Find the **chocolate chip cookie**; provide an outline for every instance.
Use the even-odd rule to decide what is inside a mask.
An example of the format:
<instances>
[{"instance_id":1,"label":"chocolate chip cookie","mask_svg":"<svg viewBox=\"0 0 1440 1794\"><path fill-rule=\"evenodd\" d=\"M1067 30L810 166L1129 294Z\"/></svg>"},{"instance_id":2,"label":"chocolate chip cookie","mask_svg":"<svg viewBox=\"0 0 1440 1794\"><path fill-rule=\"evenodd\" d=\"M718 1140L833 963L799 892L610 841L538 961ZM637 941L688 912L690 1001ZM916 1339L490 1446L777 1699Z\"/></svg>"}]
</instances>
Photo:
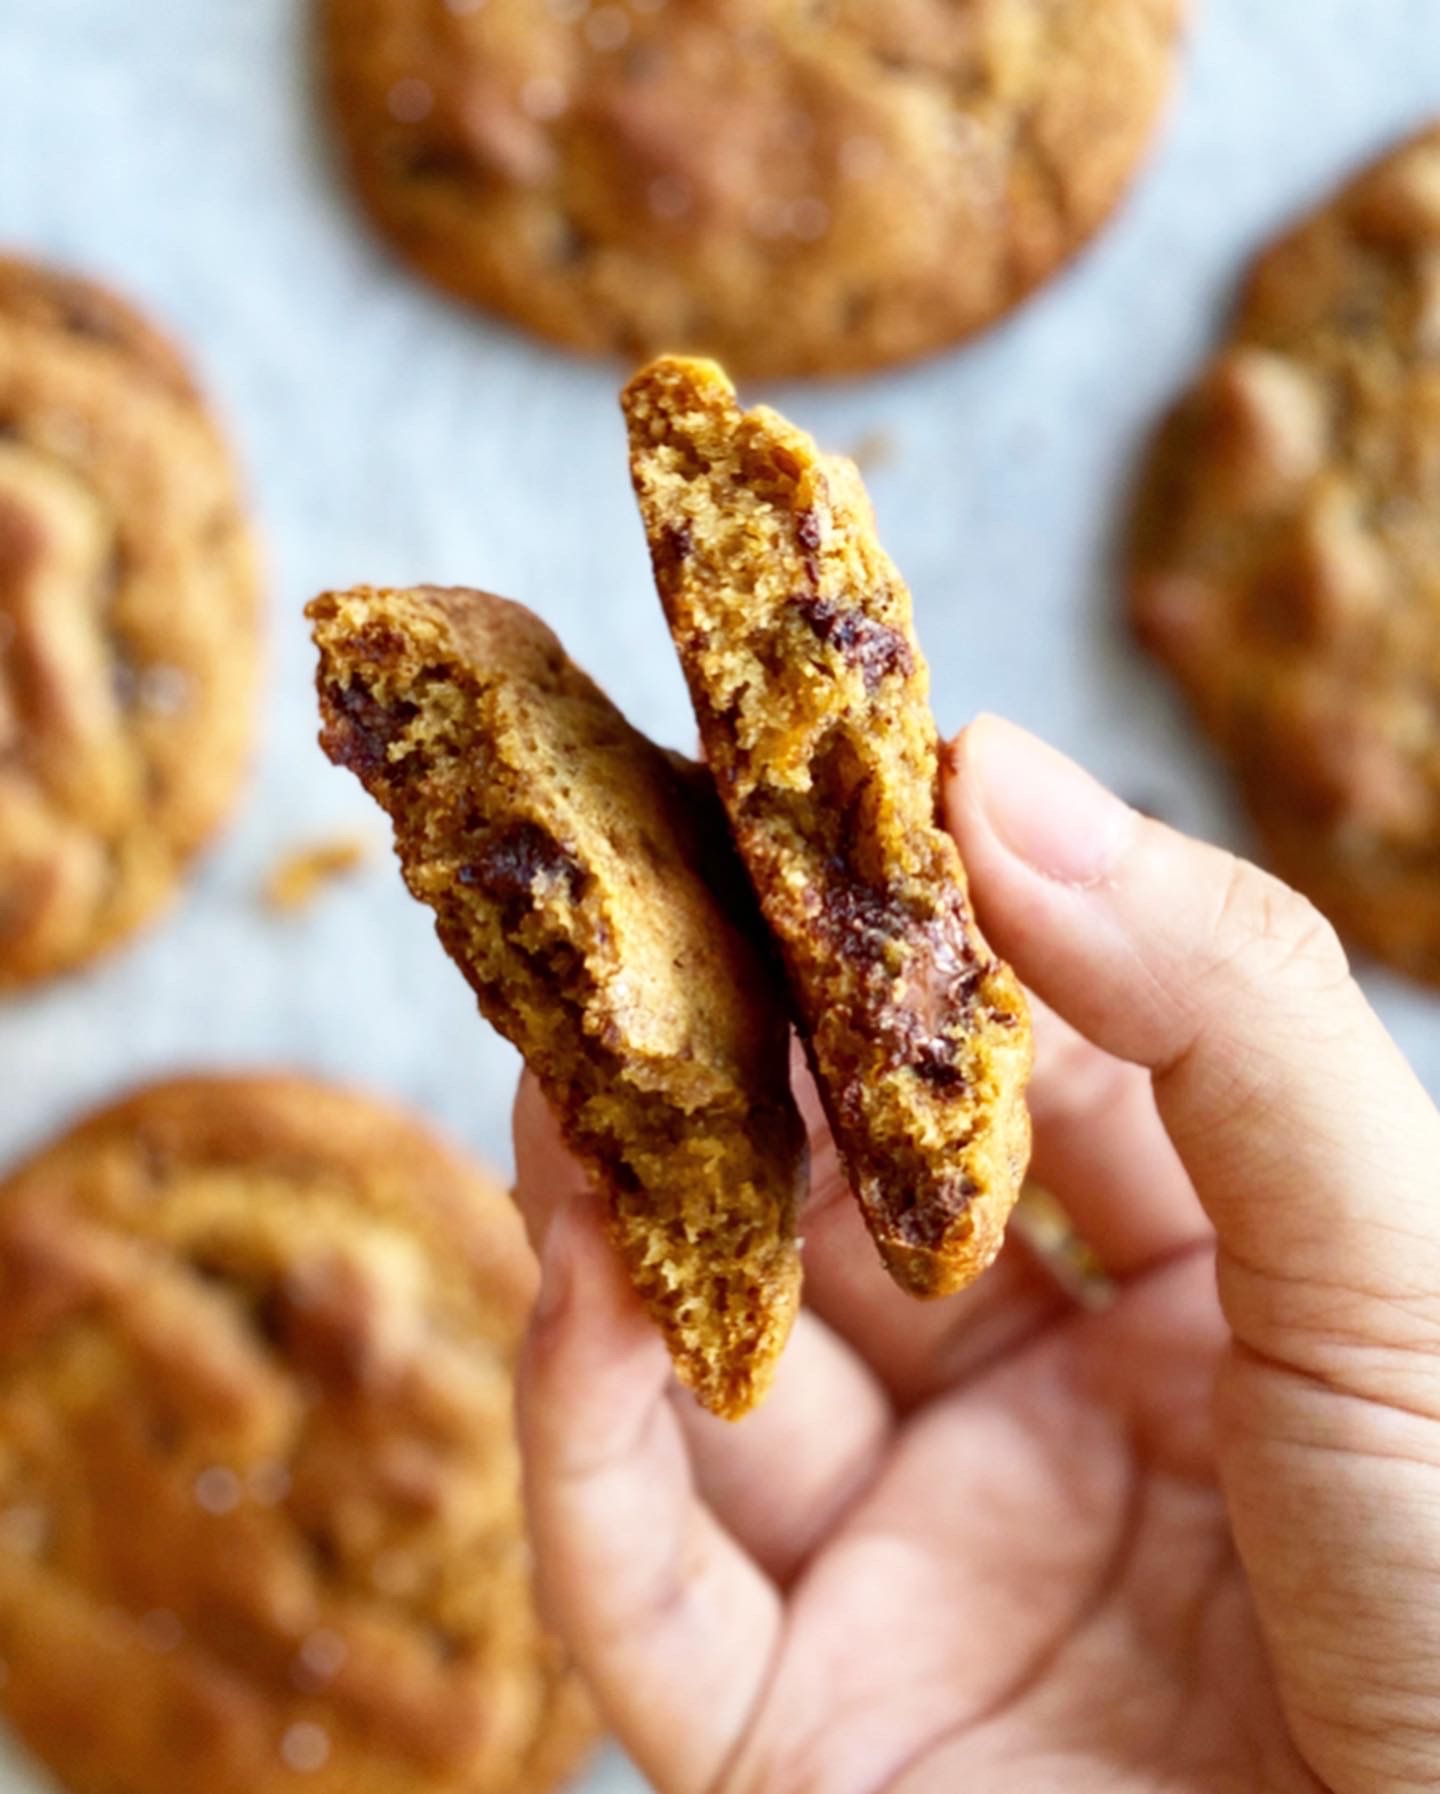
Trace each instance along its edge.
<instances>
[{"instance_id":1,"label":"chocolate chip cookie","mask_svg":"<svg viewBox=\"0 0 1440 1794\"><path fill-rule=\"evenodd\" d=\"M120 299L86 282L0 257L0 991L77 966L130 933L168 899L187 862L214 830L234 796L250 745L257 655L257 584L254 558L230 459L181 358L164 337Z\"/></svg>"},{"instance_id":2,"label":"chocolate chip cookie","mask_svg":"<svg viewBox=\"0 0 1440 1794\"><path fill-rule=\"evenodd\" d=\"M433 281L572 348L636 356L683 347L717 354L748 375L822 374L865 369L938 349L1002 315L1076 251L1115 206L1146 150L1172 71L1181 0L728 0L318 0L326 88L350 174L365 205L387 235Z\"/></svg>"},{"instance_id":3,"label":"chocolate chip cookie","mask_svg":"<svg viewBox=\"0 0 1440 1794\"><path fill-rule=\"evenodd\" d=\"M1228 340L1158 434L1140 493L1132 542L1131 605L1140 638L1175 675L1203 725L1230 761L1274 868L1317 901L1354 941L1413 974L1440 980L1440 125L1384 157L1263 254L1248 278Z\"/></svg>"},{"instance_id":4,"label":"chocolate chip cookie","mask_svg":"<svg viewBox=\"0 0 1440 1794\"><path fill-rule=\"evenodd\" d=\"M587 1700L534 1614L511 1419L512 1362L533 1288L533 1265L508 1198L409 1119L359 1097L295 1078L210 1078L158 1085L88 1119L0 1185L0 1707L28 1746L75 1794L267 1794L304 1786L320 1794L544 1794L569 1772L595 1732Z\"/></svg>"},{"instance_id":5,"label":"chocolate chip cookie","mask_svg":"<svg viewBox=\"0 0 1440 1794\"><path fill-rule=\"evenodd\" d=\"M804 1137L789 1091L786 1020L767 967L723 895L729 877L724 826L705 775L642 737L565 654L550 630L521 606L471 590L361 590L322 596L309 607L321 658L319 685L325 751L356 774L392 817L402 871L413 894L434 909L440 939L476 992L485 1015L520 1049L607 1200L611 1234L641 1295L665 1336L681 1378L714 1412L738 1417L763 1395L794 1318L801 1272L793 1233Z\"/></svg>"},{"instance_id":6,"label":"chocolate chip cookie","mask_svg":"<svg viewBox=\"0 0 1440 1794\"><path fill-rule=\"evenodd\" d=\"M1014 976L977 930L956 846L938 821L938 742L907 589L877 541L865 491L852 462L819 453L812 439L767 408L742 413L729 380L714 363L666 357L640 372L624 392L632 471L662 601L695 705L706 754L761 907L788 966L792 998L836 1141L885 1264L899 1284L917 1294L942 1294L970 1282L996 1255L1027 1164L1030 1134L1024 1091L1032 1055L1026 1002Z\"/></svg>"}]
</instances>

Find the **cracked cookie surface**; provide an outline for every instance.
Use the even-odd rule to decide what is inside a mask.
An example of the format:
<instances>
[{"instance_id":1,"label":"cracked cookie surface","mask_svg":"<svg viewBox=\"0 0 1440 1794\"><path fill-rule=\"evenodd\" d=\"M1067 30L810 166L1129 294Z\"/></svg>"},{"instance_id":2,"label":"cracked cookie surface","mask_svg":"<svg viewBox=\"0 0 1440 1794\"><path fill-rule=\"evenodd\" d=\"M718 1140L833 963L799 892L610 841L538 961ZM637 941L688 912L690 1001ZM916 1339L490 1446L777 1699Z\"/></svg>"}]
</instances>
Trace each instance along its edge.
<instances>
[{"instance_id":1,"label":"cracked cookie surface","mask_svg":"<svg viewBox=\"0 0 1440 1794\"><path fill-rule=\"evenodd\" d=\"M994 1259L1025 1171L1031 1137L1024 1093L1032 1053L1027 1007L1017 980L979 934L955 844L939 824L938 742L907 589L878 542L857 470L765 407L742 413L729 380L714 363L666 357L639 373L624 393L634 481L662 602L694 702L707 758L766 921L782 949L802 1033L841 1155L881 1255L895 1280L915 1294L942 1294L968 1283Z\"/></svg>"},{"instance_id":2,"label":"cracked cookie surface","mask_svg":"<svg viewBox=\"0 0 1440 1794\"><path fill-rule=\"evenodd\" d=\"M661 350L704 349L749 376L855 371L934 351L999 317L1068 258L1112 211L1148 146L1173 65L1181 0L667 0L668 4L541 5L534 0L317 0L329 103L355 186L385 233L434 281L567 346L635 358Z\"/></svg>"},{"instance_id":3,"label":"cracked cookie surface","mask_svg":"<svg viewBox=\"0 0 1440 1794\"><path fill-rule=\"evenodd\" d=\"M1262 254L1249 276L1228 341L1158 433L1139 494L1131 547L1131 614L1142 641L1174 673L1202 724L1231 762L1271 864L1318 903L1351 939L1412 974L1440 981L1440 125L1385 156Z\"/></svg>"},{"instance_id":4,"label":"cracked cookie surface","mask_svg":"<svg viewBox=\"0 0 1440 1794\"><path fill-rule=\"evenodd\" d=\"M219 824L241 776L251 740L258 631L256 566L230 459L181 358L160 333L117 297L87 282L0 257L0 991L72 968L129 935L167 900L188 861Z\"/></svg>"},{"instance_id":5,"label":"cracked cookie surface","mask_svg":"<svg viewBox=\"0 0 1440 1794\"><path fill-rule=\"evenodd\" d=\"M804 1164L803 1132L788 1089L788 1024L767 966L713 888L730 876L725 825L700 769L650 744L567 658L550 629L520 605L467 589L358 590L321 596L309 608L321 660L318 682L326 753L355 773L390 815L408 888L435 911L438 936L475 991L484 1014L519 1048L606 1200L610 1232L687 1385L713 1411L738 1417L764 1394L793 1320L800 1282L794 1211Z\"/></svg>"},{"instance_id":6,"label":"cracked cookie surface","mask_svg":"<svg viewBox=\"0 0 1440 1794\"><path fill-rule=\"evenodd\" d=\"M267 1076L181 1080L147 1089L81 1123L0 1185L0 1707L35 1754L78 1794L268 1793L303 1785L321 1794L544 1794L568 1773L596 1731L587 1700L534 1614L511 1415L512 1363L534 1287L534 1267L508 1196L405 1115L328 1085Z\"/></svg>"}]
</instances>

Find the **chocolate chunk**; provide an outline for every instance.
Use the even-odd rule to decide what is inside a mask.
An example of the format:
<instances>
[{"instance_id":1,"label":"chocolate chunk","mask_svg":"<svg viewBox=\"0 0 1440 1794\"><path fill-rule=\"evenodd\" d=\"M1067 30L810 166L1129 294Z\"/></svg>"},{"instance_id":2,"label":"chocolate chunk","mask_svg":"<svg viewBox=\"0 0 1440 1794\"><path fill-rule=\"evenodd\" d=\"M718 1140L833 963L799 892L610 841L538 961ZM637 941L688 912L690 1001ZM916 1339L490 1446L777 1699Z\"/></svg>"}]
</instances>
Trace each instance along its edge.
<instances>
[{"instance_id":1,"label":"chocolate chunk","mask_svg":"<svg viewBox=\"0 0 1440 1794\"><path fill-rule=\"evenodd\" d=\"M331 759L363 778L375 776L383 768L391 778L398 775L400 768L390 762L389 749L419 713L416 705L402 700L384 703L366 685L333 683L326 687L326 720L321 732L321 744Z\"/></svg>"},{"instance_id":2,"label":"chocolate chunk","mask_svg":"<svg viewBox=\"0 0 1440 1794\"><path fill-rule=\"evenodd\" d=\"M507 904L529 899L538 881L552 887L563 884L572 899L579 894L586 874L576 860L546 832L534 824L524 823L487 842L476 857L461 867L457 875L462 885L482 890L490 897Z\"/></svg>"},{"instance_id":3,"label":"chocolate chunk","mask_svg":"<svg viewBox=\"0 0 1440 1794\"><path fill-rule=\"evenodd\" d=\"M658 554L672 567L677 567L690 557L694 549L693 537L687 525L679 524L666 529L657 545Z\"/></svg>"},{"instance_id":4,"label":"chocolate chunk","mask_svg":"<svg viewBox=\"0 0 1440 1794\"><path fill-rule=\"evenodd\" d=\"M914 669L914 657L908 642L899 631L833 599L799 596L794 601L819 639L834 648L862 673L867 689L873 691L886 676L895 673L908 678Z\"/></svg>"}]
</instances>

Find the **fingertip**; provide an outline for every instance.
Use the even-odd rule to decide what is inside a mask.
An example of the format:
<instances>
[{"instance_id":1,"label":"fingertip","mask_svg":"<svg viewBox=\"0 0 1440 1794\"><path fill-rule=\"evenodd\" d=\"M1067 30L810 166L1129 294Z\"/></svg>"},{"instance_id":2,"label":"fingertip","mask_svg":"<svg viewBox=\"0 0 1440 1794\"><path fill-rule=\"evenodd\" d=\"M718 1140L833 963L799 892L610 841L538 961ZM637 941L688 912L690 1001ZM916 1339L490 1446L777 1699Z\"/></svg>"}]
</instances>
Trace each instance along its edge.
<instances>
[{"instance_id":1,"label":"fingertip","mask_svg":"<svg viewBox=\"0 0 1440 1794\"><path fill-rule=\"evenodd\" d=\"M1085 888L1103 881L1120 858L1140 821L1138 814L1074 761L1026 731L995 715L982 714L950 744L946 757L945 818L964 854L980 846L998 846L1006 855L1054 884Z\"/></svg>"},{"instance_id":2,"label":"fingertip","mask_svg":"<svg viewBox=\"0 0 1440 1794\"><path fill-rule=\"evenodd\" d=\"M515 1200L523 1217L532 1248L541 1258L553 1217L567 1202L590 1191L590 1183L584 1169L565 1145L559 1126L533 1075L526 1069L520 1079L511 1118L516 1167Z\"/></svg>"}]
</instances>

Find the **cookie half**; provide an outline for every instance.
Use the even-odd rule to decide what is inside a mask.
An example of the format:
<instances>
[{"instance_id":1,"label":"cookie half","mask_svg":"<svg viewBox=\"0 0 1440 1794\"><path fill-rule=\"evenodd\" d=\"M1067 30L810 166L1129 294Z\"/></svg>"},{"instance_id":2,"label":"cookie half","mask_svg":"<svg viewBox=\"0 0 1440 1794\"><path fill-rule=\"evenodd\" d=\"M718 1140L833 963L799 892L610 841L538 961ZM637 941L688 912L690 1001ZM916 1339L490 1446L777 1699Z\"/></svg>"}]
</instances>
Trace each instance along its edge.
<instances>
[{"instance_id":1,"label":"cookie half","mask_svg":"<svg viewBox=\"0 0 1440 1794\"><path fill-rule=\"evenodd\" d=\"M309 608L320 653L319 691L326 753L355 773L391 816L404 877L413 894L434 909L438 934L493 1023L523 1052L575 1149L606 1195L611 1234L687 1385L715 1413L738 1417L763 1395L793 1321L801 1282L794 1213L804 1162L803 1130L788 1090L788 1025L767 966L719 894L726 834L707 779L633 730L533 613L505 600L465 589L362 590L321 596Z\"/></svg>"},{"instance_id":2,"label":"cookie half","mask_svg":"<svg viewBox=\"0 0 1440 1794\"><path fill-rule=\"evenodd\" d=\"M1142 641L1175 675L1204 727L1231 762L1271 863L1314 899L1353 940L1406 971L1440 981L1440 125L1385 156L1262 254L1249 276L1227 341L1160 431L1146 468L1133 525L1129 583L1133 621Z\"/></svg>"},{"instance_id":3,"label":"cookie half","mask_svg":"<svg viewBox=\"0 0 1440 1794\"><path fill-rule=\"evenodd\" d=\"M128 935L167 901L190 859L217 827L235 795L251 743L258 650L258 598L255 559L230 457L178 353L158 331L118 298L92 284L0 257L0 991L75 967Z\"/></svg>"},{"instance_id":4,"label":"cookie half","mask_svg":"<svg viewBox=\"0 0 1440 1794\"><path fill-rule=\"evenodd\" d=\"M543 4L533 0L317 0L328 104L356 190L383 231L431 280L567 346L630 358L681 347L714 353L750 376L857 371L935 350L998 318L1071 256L1113 209L1147 150L1173 68L1181 0L844 0L818 7L785 0L671 0L670 4Z\"/></svg>"},{"instance_id":5,"label":"cookie half","mask_svg":"<svg viewBox=\"0 0 1440 1794\"><path fill-rule=\"evenodd\" d=\"M269 1794L303 1785L319 1794L545 1794L570 1773L597 1730L586 1696L535 1618L511 1418L512 1364L533 1289L533 1265L507 1195L408 1118L361 1097L295 1078L207 1077L155 1086L83 1122L0 1185L0 1707L31 1750L76 1794Z\"/></svg>"},{"instance_id":6,"label":"cookie half","mask_svg":"<svg viewBox=\"0 0 1440 1794\"><path fill-rule=\"evenodd\" d=\"M1012 971L990 950L975 923L957 850L938 820L938 742L907 589L878 543L860 477L850 461L820 454L808 436L765 407L742 413L726 375L712 362L664 357L638 374L624 393L634 481L663 604L693 699L709 764L765 919L785 956L794 1004L837 1144L887 1268L913 1294L942 1294L970 1282L996 1255L1028 1161L1030 1130L1024 1094L1032 1053L1026 1002Z\"/></svg>"}]
</instances>

